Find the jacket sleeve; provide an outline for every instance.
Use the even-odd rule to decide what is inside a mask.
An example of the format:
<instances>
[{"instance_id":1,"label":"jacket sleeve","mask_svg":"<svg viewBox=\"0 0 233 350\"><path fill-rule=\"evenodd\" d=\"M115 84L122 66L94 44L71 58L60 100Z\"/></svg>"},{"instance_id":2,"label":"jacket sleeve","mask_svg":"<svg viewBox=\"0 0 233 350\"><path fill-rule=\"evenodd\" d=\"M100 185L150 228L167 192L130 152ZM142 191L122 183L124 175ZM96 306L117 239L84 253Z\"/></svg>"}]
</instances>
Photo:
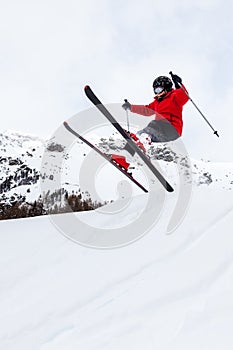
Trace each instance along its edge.
<instances>
[{"instance_id":1,"label":"jacket sleeve","mask_svg":"<svg viewBox=\"0 0 233 350\"><path fill-rule=\"evenodd\" d=\"M188 102L189 98L186 94L187 93L188 93L184 85L182 83L182 88L176 89L175 92L176 99L179 104L180 105L182 106Z\"/></svg>"},{"instance_id":2,"label":"jacket sleeve","mask_svg":"<svg viewBox=\"0 0 233 350\"><path fill-rule=\"evenodd\" d=\"M147 105L131 105L131 112L146 116L153 116L151 115L155 114L154 106L154 102L151 103Z\"/></svg>"}]
</instances>

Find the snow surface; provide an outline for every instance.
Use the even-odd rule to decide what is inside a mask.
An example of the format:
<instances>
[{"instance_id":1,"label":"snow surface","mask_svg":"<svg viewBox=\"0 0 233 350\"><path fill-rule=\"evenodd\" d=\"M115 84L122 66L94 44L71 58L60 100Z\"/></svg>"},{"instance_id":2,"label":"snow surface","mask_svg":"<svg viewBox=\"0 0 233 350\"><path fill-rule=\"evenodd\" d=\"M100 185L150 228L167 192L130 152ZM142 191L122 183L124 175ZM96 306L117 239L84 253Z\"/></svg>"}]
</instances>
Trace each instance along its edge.
<instances>
[{"instance_id":1,"label":"snow surface","mask_svg":"<svg viewBox=\"0 0 233 350\"><path fill-rule=\"evenodd\" d=\"M233 346L233 236L233 197L230 189L205 184L193 188L192 200L183 222L172 235L166 235L166 228L169 215L169 196L159 221L143 238L123 248L108 250L89 249L74 243L59 233L48 217L4 221L0 222L0 289L0 348L6 350L101 350L106 349L117 350L121 349L202 350L231 350ZM110 215L93 212L75 214L96 225L110 226L118 222L121 214ZM125 216L125 224L136 212L140 212L145 195L133 196L133 205L128 207ZM62 214L68 219L70 214Z\"/></svg>"},{"instance_id":2,"label":"snow surface","mask_svg":"<svg viewBox=\"0 0 233 350\"><path fill-rule=\"evenodd\" d=\"M232 236L233 210L233 164L191 160L192 194L184 219L174 232L168 235L168 226L180 184L172 162L162 160L165 154L170 157L172 153L162 149L156 153L160 156L159 165L177 191L167 196L158 219L146 234L132 244L117 249L101 250L87 248L75 243L60 232L54 224L54 218L42 217L16 220L0 221L0 350L64 350L132 349L160 350L233 349L232 325L233 317L233 240ZM71 191L79 189L79 170L88 168L90 163L89 148L76 140L67 154L51 150L48 156L48 167L41 163L46 143L38 138L10 131L1 135L0 151L1 161L1 182L17 173L19 178L12 180L12 188L5 194L10 197L16 193L26 196L27 200L32 201L38 197L41 190L38 181L19 186L22 165L42 174L46 169L48 177L53 176L49 186L60 184ZM126 178L107 162L95 174L95 187L102 200L115 200L115 202L95 211L70 214L57 215L58 220L70 222L74 215L82 222L107 231L136 223L137 218L143 213L148 196L132 185L131 205L125 205L127 198L119 195L118 183ZM137 164L134 174L144 181L141 165ZM106 148L109 143L99 142L99 134L91 136L98 145ZM148 214L155 215L157 208L148 206ZM113 206L125 208L111 214ZM62 174L58 157L64 158ZM184 166L180 171L185 173L188 167Z\"/></svg>"}]
</instances>

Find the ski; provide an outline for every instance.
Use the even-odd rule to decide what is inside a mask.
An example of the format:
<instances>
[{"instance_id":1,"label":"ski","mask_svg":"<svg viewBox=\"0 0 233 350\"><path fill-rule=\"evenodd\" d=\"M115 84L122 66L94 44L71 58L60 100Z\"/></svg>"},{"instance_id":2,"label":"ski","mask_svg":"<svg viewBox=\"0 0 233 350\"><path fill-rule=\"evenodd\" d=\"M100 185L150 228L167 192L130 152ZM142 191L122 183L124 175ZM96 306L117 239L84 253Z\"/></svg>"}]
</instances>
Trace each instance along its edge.
<instances>
[{"instance_id":1,"label":"ski","mask_svg":"<svg viewBox=\"0 0 233 350\"><path fill-rule=\"evenodd\" d=\"M174 190L170 184L168 183L164 177L156 168L151 162L144 152L139 148L131 138L129 134L125 131L113 116L101 102L97 97L89 86L85 86L84 90L86 95L89 99L98 109L110 122L117 130L127 142L127 151L128 151L133 155L135 152L140 157L147 166L157 178L164 188L169 192L173 192Z\"/></svg>"},{"instance_id":2,"label":"ski","mask_svg":"<svg viewBox=\"0 0 233 350\"><path fill-rule=\"evenodd\" d=\"M114 161L114 157L112 160L111 155L110 155L103 152L81 135L73 129L70 126L65 120L63 123L63 124L67 130L75 136L77 137L91 148L97 153L119 170L122 173L131 181L141 189L145 192L147 193L148 191L145 187L136 180L132 175L128 173L115 162Z\"/></svg>"}]
</instances>

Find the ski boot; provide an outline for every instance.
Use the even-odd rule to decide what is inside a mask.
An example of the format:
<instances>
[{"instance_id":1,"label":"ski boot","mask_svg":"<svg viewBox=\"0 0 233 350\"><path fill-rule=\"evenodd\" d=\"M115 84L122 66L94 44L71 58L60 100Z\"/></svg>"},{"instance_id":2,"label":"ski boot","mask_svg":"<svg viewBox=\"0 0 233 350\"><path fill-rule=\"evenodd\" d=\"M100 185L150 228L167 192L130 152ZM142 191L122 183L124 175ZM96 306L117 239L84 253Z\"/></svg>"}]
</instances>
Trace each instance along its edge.
<instances>
[{"instance_id":1,"label":"ski boot","mask_svg":"<svg viewBox=\"0 0 233 350\"><path fill-rule=\"evenodd\" d=\"M132 176L132 172L129 172L129 169L133 169L135 168L129 165L131 164L127 162L125 156L115 154L111 154L111 161L119 166L119 167L130 175Z\"/></svg>"},{"instance_id":2,"label":"ski boot","mask_svg":"<svg viewBox=\"0 0 233 350\"><path fill-rule=\"evenodd\" d=\"M151 141L149 136L148 134L148 138L143 138L143 143L142 141L137 135L131 132L125 130L125 131L131 138L141 150L145 153L146 153L146 149L144 145L144 143L150 145L151 143ZM147 135L145 134L144 134L142 135Z\"/></svg>"}]
</instances>

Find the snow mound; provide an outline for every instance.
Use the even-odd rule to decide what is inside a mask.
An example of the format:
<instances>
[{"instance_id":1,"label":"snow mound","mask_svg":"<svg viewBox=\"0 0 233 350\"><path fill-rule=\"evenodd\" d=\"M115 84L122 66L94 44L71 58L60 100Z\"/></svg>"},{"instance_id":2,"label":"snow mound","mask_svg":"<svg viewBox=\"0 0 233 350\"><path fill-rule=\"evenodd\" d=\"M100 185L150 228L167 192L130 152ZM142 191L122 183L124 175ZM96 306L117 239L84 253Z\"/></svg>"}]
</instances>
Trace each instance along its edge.
<instances>
[{"instance_id":1,"label":"snow mound","mask_svg":"<svg viewBox=\"0 0 233 350\"><path fill-rule=\"evenodd\" d=\"M172 235L166 235L166 228L171 206L169 196L159 220L143 238L121 249L105 250L88 249L72 242L59 233L48 217L0 222L1 299L0 336L1 347L6 350L24 349L57 350L64 349L71 350L82 349L89 350L108 349L115 350L132 348L137 349L190 350L203 349L231 349L233 345L231 325L233 321L232 302L233 245L232 239L233 201L231 191L210 187L195 186L190 206L182 223ZM123 225L127 224L137 212L141 213L144 196L137 196L132 199L132 204L126 208L123 217L121 212L110 216L106 207L101 213L95 212L75 214L93 225L111 228L124 218ZM62 214L68 219L71 214Z\"/></svg>"}]
</instances>

